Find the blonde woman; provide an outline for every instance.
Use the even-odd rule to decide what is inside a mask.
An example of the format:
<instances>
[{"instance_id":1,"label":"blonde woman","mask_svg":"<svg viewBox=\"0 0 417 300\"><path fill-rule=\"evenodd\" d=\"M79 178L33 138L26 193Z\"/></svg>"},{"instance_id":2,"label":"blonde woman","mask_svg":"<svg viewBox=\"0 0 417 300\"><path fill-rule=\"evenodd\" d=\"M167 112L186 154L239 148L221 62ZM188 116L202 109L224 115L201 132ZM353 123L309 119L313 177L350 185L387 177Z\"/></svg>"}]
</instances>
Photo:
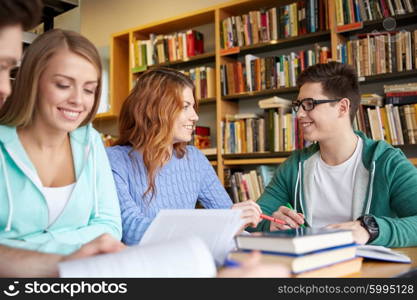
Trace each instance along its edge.
<instances>
[{"instance_id":1,"label":"blonde woman","mask_svg":"<svg viewBox=\"0 0 417 300\"><path fill-rule=\"evenodd\" d=\"M99 135L91 126L91 122L97 110L101 89L101 65L99 56L93 44L77 33L63 30L52 30L37 38L25 53L12 93L0 110L0 208L0 244L31 250L60 254L68 254L102 234L108 233L118 240L121 236L120 210L114 183L106 154Z\"/></svg>"},{"instance_id":2,"label":"blonde woman","mask_svg":"<svg viewBox=\"0 0 417 300\"><path fill-rule=\"evenodd\" d=\"M252 201L232 205L232 201L221 184L213 168L203 153L193 146L186 146L190 140L198 118L196 111L197 104L194 98L194 87L192 81L180 72L167 68L155 68L143 73L123 105L119 119L119 138L116 142L116 146L107 149L115 180L122 212L123 234L122 241L128 245L137 244L160 209L193 209L198 201L206 208L242 208L246 225L256 226L259 221L260 207Z\"/></svg>"}]
</instances>

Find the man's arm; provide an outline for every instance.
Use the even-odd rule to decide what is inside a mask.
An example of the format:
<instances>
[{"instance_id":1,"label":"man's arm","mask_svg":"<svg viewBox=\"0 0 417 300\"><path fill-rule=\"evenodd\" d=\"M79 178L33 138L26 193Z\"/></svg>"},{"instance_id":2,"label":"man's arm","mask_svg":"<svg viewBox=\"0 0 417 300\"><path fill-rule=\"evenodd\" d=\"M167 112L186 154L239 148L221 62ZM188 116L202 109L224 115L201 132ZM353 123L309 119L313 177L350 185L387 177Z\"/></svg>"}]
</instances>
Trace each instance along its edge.
<instances>
[{"instance_id":1,"label":"man's arm","mask_svg":"<svg viewBox=\"0 0 417 300\"><path fill-rule=\"evenodd\" d=\"M58 270L57 265L63 258L63 256L55 254L43 253L35 251L21 249L0 245L0 277L58 277Z\"/></svg>"},{"instance_id":2,"label":"man's arm","mask_svg":"<svg viewBox=\"0 0 417 300\"><path fill-rule=\"evenodd\" d=\"M92 241L84 245L77 251L67 256L60 255L27 250L9 247L0 245L0 277L59 277L58 266L59 262L68 260L77 259L90 256L107 253L117 252L125 248L124 244L114 238L108 234L103 234Z\"/></svg>"}]
</instances>

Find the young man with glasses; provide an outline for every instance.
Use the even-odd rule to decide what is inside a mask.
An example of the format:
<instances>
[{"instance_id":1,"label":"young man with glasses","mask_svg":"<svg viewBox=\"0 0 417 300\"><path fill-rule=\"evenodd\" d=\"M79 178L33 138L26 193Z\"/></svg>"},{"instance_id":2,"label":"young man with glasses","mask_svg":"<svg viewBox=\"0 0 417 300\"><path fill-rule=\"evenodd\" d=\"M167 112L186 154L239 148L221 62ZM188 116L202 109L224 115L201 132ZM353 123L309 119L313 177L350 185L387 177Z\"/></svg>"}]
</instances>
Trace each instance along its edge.
<instances>
[{"instance_id":1,"label":"young man with glasses","mask_svg":"<svg viewBox=\"0 0 417 300\"><path fill-rule=\"evenodd\" d=\"M286 225L263 221L258 224L257 231L268 231L297 228L302 224L313 227L325 227L352 230L356 242L362 244L368 243L390 247L417 246L417 170L409 161L402 152L383 141L375 141L368 138L361 132L354 131L352 126L360 101L359 87L356 73L353 67L335 62L324 64L318 64L307 69L301 73L298 79L299 94L292 107L297 114L297 118L305 139L315 143L304 149L295 151L278 169L274 177L258 201L263 213L285 221Z\"/></svg>"}]
</instances>

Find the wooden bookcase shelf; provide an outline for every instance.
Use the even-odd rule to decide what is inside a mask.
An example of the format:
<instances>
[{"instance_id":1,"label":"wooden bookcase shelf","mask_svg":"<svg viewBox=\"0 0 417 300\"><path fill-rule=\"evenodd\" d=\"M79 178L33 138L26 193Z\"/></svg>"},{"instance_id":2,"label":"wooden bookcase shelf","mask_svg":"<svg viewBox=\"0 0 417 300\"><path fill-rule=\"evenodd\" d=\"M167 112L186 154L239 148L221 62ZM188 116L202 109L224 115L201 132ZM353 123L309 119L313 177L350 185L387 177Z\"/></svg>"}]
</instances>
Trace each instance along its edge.
<instances>
[{"instance_id":1,"label":"wooden bookcase shelf","mask_svg":"<svg viewBox=\"0 0 417 300\"><path fill-rule=\"evenodd\" d=\"M232 51L229 53L223 53L224 49L220 51L221 56L236 56L248 54L254 54L262 52L278 50L279 49L294 47L303 46L301 45L316 43L325 41L329 41L330 37L330 31L321 31L319 32L311 33L294 37L287 38L282 40L275 40L263 43L247 46L241 47L235 50L238 52Z\"/></svg>"},{"instance_id":2,"label":"wooden bookcase shelf","mask_svg":"<svg viewBox=\"0 0 417 300\"><path fill-rule=\"evenodd\" d=\"M201 64L205 64L209 63L214 62L215 54L214 52L210 52L191 57L186 60L181 60L164 63L160 64L156 64L148 67L149 68L161 67L180 68L185 68L189 66L195 65L196 63ZM139 74L145 70L146 70L146 67L143 71L135 72L131 72L134 74Z\"/></svg>"},{"instance_id":3,"label":"wooden bookcase shelf","mask_svg":"<svg viewBox=\"0 0 417 300\"><path fill-rule=\"evenodd\" d=\"M246 92L238 94L229 95L223 96L222 97L223 100L230 100L245 99L254 98L273 95L283 94L294 93L298 92L298 89L295 87L287 87L289 88L270 89L258 91L250 92Z\"/></svg>"},{"instance_id":4,"label":"wooden bookcase shelf","mask_svg":"<svg viewBox=\"0 0 417 300\"><path fill-rule=\"evenodd\" d=\"M186 61L176 61L159 65L178 69L209 64L215 67L215 98L200 99L200 105L208 105L203 109L211 111L216 122L216 135L210 137L217 142L217 154L208 156L212 165L216 167L219 178L223 181L225 167L242 165L275 164L282 163L289 156L291 152L266 153L223 154L223 147L221 123L226 114L235 114L239 112L239 100L282 94L288 94L296 96L298 90L294 87L274 89L223 96L221 93L220 70L221 65L241 58L247 54L268 53L316 43L329 43L333 57L337 52L337 46L340 41L344 41L353 35L374 30L384 30L382 20L365 22L362 29L341 33L337 33L335 18L336 14L335 1L327 0L327 13L330 30L312 33L284 39L226 50L221 48L221 32L222 20L232 16L238 16L262 8L278 7L296 2L287 0L237 0L149 24L129 29L112 35L111 40L110 87L111 94L110 111L96 116L97 120L117 120L122 103L127 96L139 73L132 73L132 62L130 56L130 45L134 39L148 39L150 34L168 34L206 26L212 29L211 35L204 36L204 43L210 41L214 48L203 54L192 57ZM406 78L417 78L417 70L363 77L361 84L373 83L383 81L389 82ZM414 13L395 17L396 27L416 24L417 13ZM412 163L417 165L417 156L409 159ZM417 145L405 146L417 149Z\"/></svg>"},{"instance_id":5,"label":"wooden bookcase shelf","mask_svg":"<svg viewBox=\"0 0 417 300\"><path fill-rule=\"evenodd\" d=\"M359 78L360 83L362 84L374 82L387 81L399 79L404 78L417 78L417 70L408 70L410 71L406 71L389 73L375 75L362 77Z\"/></svg>"},{"instance_id":6,"label":"wooden bookcase shelf","mask_svg":"<svg viewBox=\"0 0 417 300\"><path fill-rule=\"evenodd\" d=\"M374 31L394 31L398 30L398 27L412 25L416 24L417 17L417 13L407 13L409 14L399 15L394 17L363 22L363 26L361 29L349 31L342 33L345 36L350 36L358 34L371 32ZM395 23L392 22L395 21Z\"/></svg>"}]
</instances>

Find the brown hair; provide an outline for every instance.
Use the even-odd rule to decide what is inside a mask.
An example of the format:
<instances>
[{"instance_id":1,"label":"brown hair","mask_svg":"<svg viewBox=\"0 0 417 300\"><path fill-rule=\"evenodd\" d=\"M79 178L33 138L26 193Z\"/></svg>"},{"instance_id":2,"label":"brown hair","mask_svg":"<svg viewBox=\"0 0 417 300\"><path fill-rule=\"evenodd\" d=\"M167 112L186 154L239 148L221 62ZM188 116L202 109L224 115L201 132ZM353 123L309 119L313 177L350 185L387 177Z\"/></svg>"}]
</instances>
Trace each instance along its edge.
<instances>
[{"instance_id":1,"label":"brown hair","mask_svg":"<svg viewBox=\"0 0 417 300\"><path fill-rule=\"evenodd\" d=\"M83 57L87 60L96 68L98 75L94 104L90 113L80 125L81 126L85 125L92 121L98 108L101 92L101 77L102 69L100 57L96 48L90 41L76 32L58 29L54 29L43 34L36 39L26 51L20 68L19 68L13 90L9 98L0 109L0 124L17 127L25 127L30 125L33 120L37 102L39 97L39 79L48 65L51 58L59 51L63 49L67 49L72 52Z\"/></svg>"},{"instance_id":2,"label":"brown hair","mask_svg":"<svg viewBox=\"0 0 417 300\"><path fill-rule=\"evenodd\" d=\"M40 23L41 17L43 4L42 0L0 0L0 27L12 25L16 25L20 24L24 30L28 30Z\"/></svg>"},{"instance_id":3,"label":"brown hair","mask_svg":"<svg viewBox=\"0 0 417 300\"><path fill-rule=\"evenodd\" d=\"M357 75L356 71L353 66L336 62L331 62L324 64L317 64L307 68L300 74L297 80L297 85L299 89L303 84L312 82L313 83L319 82L325 95L329 97L340 98L348 98L350 101L350 117L351 123L353 122L361 100Z\"/></svg>"},{"instance_id":4,"label":"brown hair","mask_svg":"<svg viewBox=\"0 0 417 300\"><path fill-rule=\"evenodd\" d=\"M194 86L192 81L185 75L175 70L167 68L155 68L145 72L139 77L135 86L123 104L119 119L119 137L114 145L128 145L133 147L132 151L137 151L142 153L143 157L143 161L147 171L148 187L143 196L151 192L151 200L154 196L156 191L155 182L156 173L170 157L173 138L173 130L174 123L183 107L183 92L184 88L188 87L192 89L194 94ZM186 143L181 142L173 145L173 154L180 158L184 157L186 150ZM196 109L197 103L196 101L194 107ZM134 162L133 156L131 161Z\"/></svg>"}]
</instances>

